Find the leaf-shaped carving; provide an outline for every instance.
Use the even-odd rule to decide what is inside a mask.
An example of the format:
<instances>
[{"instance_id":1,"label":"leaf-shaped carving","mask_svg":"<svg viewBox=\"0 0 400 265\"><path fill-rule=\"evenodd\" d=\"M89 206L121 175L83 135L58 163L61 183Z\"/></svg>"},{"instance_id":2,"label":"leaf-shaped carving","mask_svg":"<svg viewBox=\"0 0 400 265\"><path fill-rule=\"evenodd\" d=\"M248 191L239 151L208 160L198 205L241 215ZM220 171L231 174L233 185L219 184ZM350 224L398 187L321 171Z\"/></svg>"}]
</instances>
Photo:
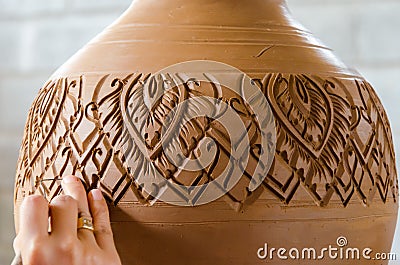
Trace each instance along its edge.
<instances>
[{"instance_id":1,"label":"leaf-shaped carving","mask_svg":"<svg viewBox=\"0 0 400 265\"><path fill-rule=\"evenodd\" d=\"M292 75L286 78L279 74L275 76L270 76L274 80L268 81L270 85L268 89L268 97L276 115L286 128L288 133L292 134L294 138L298 139L300 144L315 158L318 158L327 143L333 128L333 104L329 96L325 90L321 88L321 84L317 84L315 81L308 77L299 75L298 76ZM327 86L327 83L322 86Z\"/></svg>"}]
</instances>

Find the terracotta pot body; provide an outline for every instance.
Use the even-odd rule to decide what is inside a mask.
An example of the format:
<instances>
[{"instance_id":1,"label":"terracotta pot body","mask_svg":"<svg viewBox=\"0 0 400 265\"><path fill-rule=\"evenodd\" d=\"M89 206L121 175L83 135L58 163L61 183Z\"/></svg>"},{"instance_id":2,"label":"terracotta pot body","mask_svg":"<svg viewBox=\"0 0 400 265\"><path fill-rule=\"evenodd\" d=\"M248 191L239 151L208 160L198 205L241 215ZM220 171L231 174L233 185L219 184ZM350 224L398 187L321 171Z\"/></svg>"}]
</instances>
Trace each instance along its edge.
<instances>
[{"instance_id":1,"label":"terracotta pot body","mask_svg":"<svg viewBox=\"0 0 400 265\"><path fill-rule=\"evenodd\" d=\"M390 252L397 217L398 195L394 152L389 122L381 104L372 87L356 72L348 68L306 30L293 20L284 2L277 0L254 0L250 1L214 0L143 0L134 2L120 18L81 50L59 69L42 88L29 113L16 178L15 201L16 217L21 200L28 194L42 194L49 199L62 192L59 179L68 174L77 174L89 187L100 187L110 202L111 218L117 246L124 264L154 265L159 264L231 264L387 264L387 261L332 259L313 260L268 258L260 259L256 253L268 243L268 248L315 248L319 251L328 246L338 247L337 239L341 236L348 238L348 247L369 248L376 252ZM140 83L146 76L170 65L191 60L211 60L225 63L238 68L256 81L265 95L275 116L277 144L273 164L262 185L253 192L248 191L249 182L248 171L235 187L221 198L202 206L190 207L176 206L150 198L135 182L133 174L118 147L125 135L121 123L124 110L121 98L123 90ZM166 178L189 186L198 176L180 172L170 164L161 151L150 160ZM182 133L182 140L192 144L180 146L188 154L195 151L201 134L215 125L203 121L192 127L192 131ZM147 147L151 149L160 139L147 135L150 142ZM203 173L209 176L225 163L221 162L214 168ZM224 100L228 101L235 96L224 94ZM217 146L223 140L214 135ZM240 113L243 120L251 118L244 113ZM154 134L158 129L157 124L150 131ZM216 160L227 161L221 154ZM170 99L164 105L172 104L175 99Z\"/></svg>"}]
</instances>

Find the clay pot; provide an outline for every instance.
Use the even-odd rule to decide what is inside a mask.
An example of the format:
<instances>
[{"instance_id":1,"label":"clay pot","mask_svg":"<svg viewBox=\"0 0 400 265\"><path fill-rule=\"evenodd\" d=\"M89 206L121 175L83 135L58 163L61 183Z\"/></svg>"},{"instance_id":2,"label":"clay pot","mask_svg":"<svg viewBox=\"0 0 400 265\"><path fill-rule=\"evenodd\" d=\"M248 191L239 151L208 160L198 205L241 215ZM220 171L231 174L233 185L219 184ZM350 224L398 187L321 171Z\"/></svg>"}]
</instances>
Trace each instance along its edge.
<instances>
[{"instance_id":1,"label":"clay pot","mask_svg":"<svg viewBox=\"0 0 400 265\"><path fill-rule=\"evenodd\" d=\"M322 44L292 18L284 1L276 0L200 0L136 0L121 17L58 69L40 91L29 113L16 177L15 200L16 217L21 200L28 194L41 194L49 199L61 193L60 178L73 173L83 180L88 188L100 187L110 203L111 218L117 246L124 264L219 264L332 264L375 264L370 260L333 259L311 260L278 259L276 252L273 260L262 256L272 248L314 248L318 251L325 247L371 249L375 252L390 252L398 208L398 194L394 152L389 122L378 98L370 84L355 71L348 68ZM158 200L135 180L139 171L143 173L150 164L170 182L186 185L199 185L213 179L227 164L229 155L222 151L214 160L214 167L196 173L180 170L167 159L162 148L153 154L147 164L132 170L120 146L126 143L137 144L136 139L150 152L164 139L160 130L168 111L179 102L179 97L166 97L150 112L154 122L147 122L143 139L124 130L124 90L134 93L149 75L171 65L191 60L212 60L234 66L249 75L264 94L274 114L276 126L276 150L271 168L260 186L254 190L249 189L252 169L247 167L240 181L222 197L206 204L193 207L178 206ZM226 132L210 120L200 118L181 133L181 148L187 157L194 154L202 137L210 131L218 150L222 150ZM238 114L251 133L257 134L257 127L239 96L221 89L222 101L237 103ZM249 163L258 163L257 140L252 140ZM206 89L194 88L186 97L208 93ZM386 260L375 263L386 264ZM133 95L128 93L125 100Z\"/></svg>"}]
</instances>

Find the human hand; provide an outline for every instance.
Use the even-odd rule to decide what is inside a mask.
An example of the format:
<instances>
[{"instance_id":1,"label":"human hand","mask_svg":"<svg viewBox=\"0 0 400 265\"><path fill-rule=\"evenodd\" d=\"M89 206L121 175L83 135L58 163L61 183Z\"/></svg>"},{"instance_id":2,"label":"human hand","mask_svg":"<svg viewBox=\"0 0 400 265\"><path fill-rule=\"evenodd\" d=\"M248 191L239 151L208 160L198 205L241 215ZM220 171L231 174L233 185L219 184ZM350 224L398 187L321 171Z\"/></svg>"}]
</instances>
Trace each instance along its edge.
<instances>
[{"instance_id":1,"label":"human hand","mask_svg":"<svg viewBox=\"0 0 400 265\"><path fill-rule=\"evenodd\" d=\"M108 208L100 190L92 190L87 197L84 187L78 178L73 176L68 176L63 178L62 185L65 195L56 196L49 204L41 195L34 195L26 197L20 207L19 230L17 236L14 241L14 248L16 253L20 253L24 265L112 265L122 265L114 243L109 217ZM78 217L93 218L94 231L83 228L78 229Z\"/></svg>"}]
</instances>

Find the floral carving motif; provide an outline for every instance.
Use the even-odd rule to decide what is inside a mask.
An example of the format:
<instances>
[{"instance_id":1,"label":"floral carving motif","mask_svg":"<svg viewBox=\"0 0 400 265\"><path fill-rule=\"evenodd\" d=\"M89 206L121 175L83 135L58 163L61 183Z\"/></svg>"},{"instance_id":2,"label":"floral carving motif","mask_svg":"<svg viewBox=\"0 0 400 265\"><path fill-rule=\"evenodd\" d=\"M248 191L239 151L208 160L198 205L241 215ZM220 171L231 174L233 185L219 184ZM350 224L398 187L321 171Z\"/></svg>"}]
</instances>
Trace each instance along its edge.
<instances>
[{"instance_id":1,"label":"floral carving motif","mask_svg":"<svg viewBox=\"0 0 400 265\"><path fill-rule=\"evenodd\" d=\"M40 92L30 111L18 167L16 186L16 198L33 193L40 193L50 199L61 192L59 180L66 174L78 174L88 187L100 187L114 204L118 204L125 196L134 195L137 200L145 204L157 200L134 181L134 175L154 167L169 181L185 185L200 185L214 179L225 166L222 157L229 155L227 146L231 144L226 136L226 131L213 121L206 118L196 118L187 123L180 134L179 142L184 156L195 156L199 143L206 135L217 141L218 154L211 166L197 172L183 172L170 163L160 143L160 129L166 121L169 111L179 103L183 97L192 97L199 94L214 96L212 88L195 89L189 93L176 89L164 95L157 104L145 124L147 133L142 135L146 148L151 154L151 161L140 159L141 153L134 148L137 143L132 140L132 134L124 124L124 115L129 115L130 120L134 121L142 117L145 105L132 105L139 93L138 88L149 75L136 74L118 75L111 74L100 77L88 75L75 78L68 77L48 82ZM277 132L276 153L272 168L261 186L254 193L248 190L254 164L258 161L259 127L248 108L239 96L224 91L218 96L225 102L233 106L246 126L250 141L250 160L243 177L235 188L225 195L225 200L237 211L246 203L254 200L263 192L270 192L283 203L289 204L299 189L307 190L310 200L321 206L326 206L334 195L346 206L352 200L360 200L362 204L368 205L378 198L384 202L392 201L397 202L398 190L394 154L389 123L381 105L371 86L364 80L289 74L267 74L260 83L260 87L270 104L275 115ZM130 156L142 162L141 167L131 168L126 160L126 154L121 149L121 145L130 145Z\"/></svg>"}]
</instances>

